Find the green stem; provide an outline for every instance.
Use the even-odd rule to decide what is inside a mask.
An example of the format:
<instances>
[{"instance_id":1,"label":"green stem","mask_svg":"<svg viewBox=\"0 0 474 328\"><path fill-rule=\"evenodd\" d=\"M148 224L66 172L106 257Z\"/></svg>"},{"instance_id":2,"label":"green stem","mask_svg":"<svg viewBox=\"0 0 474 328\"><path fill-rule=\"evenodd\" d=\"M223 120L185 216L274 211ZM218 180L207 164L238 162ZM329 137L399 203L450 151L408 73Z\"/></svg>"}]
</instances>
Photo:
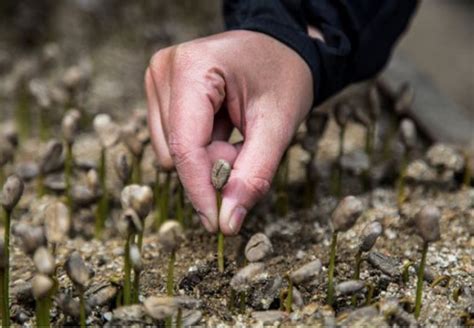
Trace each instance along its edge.
<instances>
[{"instance_id":1,"label":"green stem","mask_svg":"<svg viewBox=\"0 0 474 328\"><path fill-rule=\"evenodd\" d=\"M155 212L155 221L156 229L160 229L159 228L162 222L160 217L161 211L161 198L160 177L160 173L159 169L156 169L155 174L154 196L155 202L154 200Z\"/></svg>"},{"instance_id":2,"label":"green stem","mask_svg":"<svg viewBox=\"0 0 474 328\"><path fill-rule=\"evenodd\" d=\"M50 122L47 116L47 112L49 112L49 109L43 108L39 108L39 135L40 141L45 141L49 139L50 135L50 127L49 122Z\"/></svg>"},{"instance_id":3,"label":"green stem","mask_svg":"<svg viewBox=\"0 0 474 328\"><path fill-rule=\"evenodd\" d=\"M0 166L0 187L1 185L2 187L5 182L5 174L4 167L2 166Z\"/></svg>"},{"instance_id":4,"label":"green stem","mask_svg":"<svg viewBox=\"0 0 474 328\"><path fill-rule=\"evenodd\" d=\"M107 188L106 179L107 181L106 162L106 148L102 146L101 151L99 170L99 177L100 187L102 191L102 195L97 208L96 223L95 230L96 238L100 239L103 231L108 214L109 208L109 204Z\"/></svg>"},{"instance_id":5,"label":"green stem","mask_svg":"<svg viewBox=\"0 0 474 328\"><path fill-rule=\"evenodd\" d=\"M413 263L410 261L408 261L404 263L402 270L402 280L404 284L407 284L409 280L409 269L412 265Z\"/></svg>"},{"instance_id":6,"label":"green stem","mask_svg":"<svg viewBox=\"0 0 474 328\"><path fill-rule=\"evenodd\" d=\"M355 257L356 264L354 274L353 280L359 280L360 278L360 271L362 260L362 252L363 251L359 250L358 251L356 254L356 259ZM356 304L356 295L353 295L351 301L353 306L357 305Z\"/></svg>"},{"instance_id":7,"label":"green stem","mask_svg":"<svg viewBox=\"0 0 474 328\"><path fill-rule=\"evenodd\" d=\"M291 313L293 300L293 285L292 281L288 275L287 277L288 285L288 289L287 296L285 302L285 308L288 313Z\"/></svg>"},{"instance_id":8,"label":"green stem","mask_svg":"<svg viewBox=\"0 0 474 328\"><path fill-rule=\"evenodd\" d=\"M4 301L5 297L4 292L4 271L2 268L0 271L0 302L1 314L2 322L5 315L5 306ZM2 323L2 327L4 327L3 325Z\"/></svg>"},{"instance_id":9,"label":"green stem","mask_svg":"<svg viewBox=\"0 0 474 328\"><path fill-rule=\"evenodd\" d=\"M465 169L463 177L463 185L465 188L469 188L471 183L472 175L472 169L470 164L469 157L466 153L465 155Z\"/></svg>"},{"instance_id":10,"label":"green stem","mask_svg":"<svg viewBox=\"0 0 474 328\"><path fill-rule=\"evenodd\" d=\"M80 310L80 326L81 328L85 328L86 326L86 315L85 306L84 291L81 287L79 291Z\"/></svg>"},{"instance_id":11,"label":"green stem","mask_svg":"<svg viewBox=\"0 0 474 328\"><path fill-rule=\"evenodd\" d=\"M179 307L176 319L176 327L179 328L182 326L182 309L180 308Z\"/></svg>"},{"instance_id":12,"label":"green stem","mask_svg":"<svg viewBox=\"0 0 474 328\"><path fill-rule=\"evenodd\" d=\"M368 306L370 305L372 301L373 295L375 288L373 284L369 283L367 285L367 290L368 288L366 303L365 305Z\"/></svg>"},{"instance_id":13,"label":"green stem","mask_svg":"<svg viewBox=\"0 0 474 328\"><path fill-rule=\"evenodd\" d=\"M142 180L142 171L141 169L142 155L138 155L140 156L133 156L132 169L132 180L134 184L141 184Z\"/></svg>"},{"instance_id":14,"label":"green stem","mask_svg":"<svg viewBox=\"0 0 474 328\"><path fill-rule=\"evenodd\" d=\"M330 259L328 273L328 283L327 300L328 304L332 306L334 303L334 278L335 262L336 258L337 238L337 232L334 232L332 237L332 241L330 251Z\"/></svg>"},{"instance_id":15,"label":"green stem","mask_svg":"<svg viewBox=\"0 0 474 328\"><path fill-rule=\"evenodd\" d=\"M130 305L131 303L131 274L130 251L130 240L133 236L129 236L126 241L125 245L124 264L124 304L122 305Z\"/></svg>"},{"instance_id":16,"label":"green stem","mask_svg":"<svg viewBox=\"0 0 474 328\"><path fill-rule=\"evenodd\" d=\"M66 145L66 149L65 170L65 177L66 191L67 205L71 214L72 214L73 200L72 202L71 189L72 185L71 182L73 171L73 162L72 143L67 142Z\"/></svg>"},{"instance_id":17,"label":"green stem","mask_svg":"<svg viewBox=\"0 0 474 328\"><path fill-rule=\"evenodd\" d=\"M166 220L168 219L169 199L171 180L171 173L166 171L165 176L165 181L163 186L161 190L160 207L160 214L159 227Z\"/></svg>"},{"instance_id":18,"label":"green stem","mask_svg":"<svg viewBox=\"0 0 474 328\"><path fill-rule=\"evenodd\" d=\"M224 271L224 236L221 230L218 232L217 241L217 250L218 270L221 273L225 272ZM217 210L220 214L220 210L222 201L222 195L220 191L216 191Z\"/></svg>"},{"instance_id":19,"label":"green stem","mask_svg":"<svg viewBox=\"0 0 474 328\"><path fill-rule=\"evenodd\" d=\"M18 101L15 113L17 129L18 129L20 138L23 141L30 136L31 121L30 104L30 98L27 91L25 82L23 82L19 89Z\"/></svg>"},{"instance_id":20,"label":"green stem","mask_svg":"<svg viewBox=\"0 0 474 328\"><path fill-rule=\"evenodd\" d=\"M403 156L402 162L400 170L400 173L397 185L397 203L399 208L401 207L404 202L406 198L405 189L405 182L406 172L408 164L409 158L408 153L406 150Z\"/></svg>"},{"instance_id":21,"label":"green stem","mask_svg":"<svg viewBox=\"0 0 474 328\"><path fill-rule=\"evenodd\" d=\"M276 182L277 194L277 211L279 216L287 216L289 206L288 201L288 196L287 189L289 172L289 158L288 151L285 151L280 164L277 174Z\"/></svg>"},{"instance_id":22,"label":"green stem","mask_svg":"<svg viewBox=\"0 0 474 328\"><path fill-rule=\"evenodd\" d=\"M177 193L176 202L176 217L177 221L182 225L180 226L184 226L184 193L182 184L178 181Z\"/></svg>"},{"instance_id":23,"label":"green stem","mask_svg":"<svg viewBox=\"0 0 474 328\"><path fill-rule=\"evenodd\" d=\"M336 189L336 194L337 198L340 198L342 194L342 170L341 161L344 154L344 147L345 131L345 127L340 128L339 137L339 149L337 161L338 166L337 164Z\"/></svg>"},{"instance_id":24,"label":"green stem","mask_svg":"<svg viewBox=\"0 0 474 328\"><path fill-rule=\"evenodd\" d=\"M9 297L9 277L10 259L9 255L10 251L10 233L11 215L11 211L5 210L4 231L4 266L2 278L3 278L2 283L3 292L2 295L3 300L2 319L2 327L9 327L10 325Z\"/></svg>"},{"instance_id":25,"label":"green stem","mask_svg":"<svg viewBox=\"0 0 474 328\"><path fill-rule=\"evenodd\" d=\"M311 207L315 199L317 181L316 177L315 179L316 173L314 172L312 173L309 171L313 169L313 163L315 156L315 152L311 152L309 161L306 165L306 174L305 195L304 208L308 209L309 208Z\"/></svg>"},{"instance_id":26,"label":"green stem","mask_svg":"<svg viewBox=\"0 0 474 328\"><path fill-rule=\"evenodd\" d=\"M415 318L418 318L420 314L422 302L422 294L423 284L424 272L426 261L426 257L428 249L428 243L424 242L422 250L422 256L420 264L418 271L416 294L415 307Z\"/></svg>"},{"instance_id":27,"label":"green stem","mask_svg":"<svg viewBox=\"0 0 474 328\"><path fill-rule=\"evenodd\" d=\"M43 173L40 172L38 175L37 180L37 193L38 197L43 197L45 194L44 177Z\"/></svg>"},{"instance_id":28,"label":"green stem","mask_svg":"<svg viewBox=\"0 0 474 328\"><path fill-rule=\"evenodd\" d=\"M170 255L168 265L167 284L167 295L169 296L173 296L174 292L174 273L175 257L175 253L173 250Z\"/></svg>"},{"instance_id":29,"label":"green stem","mask_svg":"<svg viewBox=\"0 0 474 328\"><path fill-rule=\"evenodd\" d=\"M245 308L247 296L245 291L239 293L239 310L242 315L245 311Z\"/></svg>"},{"instance_id":30,"label":"green stem","mask_svg":"<svg viewBox=\"0 0 474 328\"><path fill-rule=\"evenodd\" d=\"M140 277L140 272L138 271L134 271L134 275L133 290L133 294L132 303L134 304L138 304L139 302L139 295Z\"/></svg>"}]
</instances>

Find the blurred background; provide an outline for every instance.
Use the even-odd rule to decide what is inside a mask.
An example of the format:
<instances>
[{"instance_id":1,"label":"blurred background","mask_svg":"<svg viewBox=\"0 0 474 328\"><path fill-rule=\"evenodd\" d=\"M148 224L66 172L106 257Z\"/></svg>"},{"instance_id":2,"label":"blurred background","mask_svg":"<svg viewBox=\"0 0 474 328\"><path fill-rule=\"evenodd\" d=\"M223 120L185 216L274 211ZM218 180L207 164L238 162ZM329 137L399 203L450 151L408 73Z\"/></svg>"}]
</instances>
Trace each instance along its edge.
<instances>
[{"instance_id":1,"label":"blurred background","mask_svg":"<svg viewBox=\"0 0 474 328\"><path fill-rule=\"evenodd\" d=\"M75 101L92 113L108 112L118 119L123 119L129 111L137 107L144 107L143 74L149 59L154 52L165 46L222 31L221 2L217 0L185 0L171 1L141 0L137 1L117 0L1 0L0 8L0 118L10 116L21 103L29 102L47 112L50 120L55 121L54 112L61 111L61 107L67 106L67 94L73 92L75 88L82 90ZM410 29L401 41L395 53L414 64L418 70L429 77L442 93L454 101L472 123L474 119L474 64L474 0L431 0L423 1Z\"/></svg>"}]
</instances>

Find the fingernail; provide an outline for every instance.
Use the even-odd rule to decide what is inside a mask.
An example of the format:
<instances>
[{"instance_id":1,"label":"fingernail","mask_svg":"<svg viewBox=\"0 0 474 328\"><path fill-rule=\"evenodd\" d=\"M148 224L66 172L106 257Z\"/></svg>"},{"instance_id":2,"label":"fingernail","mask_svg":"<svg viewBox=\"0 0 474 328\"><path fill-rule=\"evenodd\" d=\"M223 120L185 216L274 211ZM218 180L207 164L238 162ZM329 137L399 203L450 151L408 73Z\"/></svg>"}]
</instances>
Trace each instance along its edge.
<instances>
[{"instance_id":1,"label":"fingernail","mask_svg":"<svg viewBox=\"0 0 474 328\"><path fill-rule=\"evenodd\" d=\"M232 212L231 216L229 220L228 225L230 229L234 234L238 232L240 229L245 217L247 213L247 211L244 207L240 206L237 206Z\"/></svg>"},{"instance_id":2,"label":"fingernail","mask_svg":"<svg viewBox=\"0 0 474 328\"><path fill-rule=\"evenodd\" d=\"M215 232L216 230L212 224L211 223L211 222L206 215L201 212L198 212L198 214L200 218L201 223L203 224L207 231L208 230L210 232Z\"/></svg>"}]
</instances>

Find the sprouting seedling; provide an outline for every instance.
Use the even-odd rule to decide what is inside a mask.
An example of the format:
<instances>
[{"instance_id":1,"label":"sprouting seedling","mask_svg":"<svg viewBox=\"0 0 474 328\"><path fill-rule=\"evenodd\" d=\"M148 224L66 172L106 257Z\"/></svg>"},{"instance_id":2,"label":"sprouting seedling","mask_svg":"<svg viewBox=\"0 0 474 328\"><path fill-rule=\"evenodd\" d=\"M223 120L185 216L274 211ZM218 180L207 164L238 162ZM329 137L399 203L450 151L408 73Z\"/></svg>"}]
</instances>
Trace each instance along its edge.
<instances>
[{"instance_id":1,"label":"sprouting seedling","mask_svg":"<svg viewBox=\"0 0 474 328\"><path fill-rule=\"evenodd\" d=\"M73 202L71 198L71 192L74 160L73 155L73 145L77 136L79 129L79 122L81 115L78 110L74 109L67 111L62 121L62 132L63 136L66 146L66 152L64 173L66 186L66 190L67 204L71 212L72 210Z\"/></svg>"},{"instance_id":2,"label":"sprouting seedling","mask_svg":"<svg viewBox=\"0 0 474 328\"><path fill-rule=\"evenodd\" d=\"M423 282L426 259L429 243L440 240L440 229L439 222L441 215L440 210L436 206L430 205L425 205L416 216L415 221L418 233L423 239L422 256L418 270L415 306L415 317L418 318L420 314L422 302L422 296Z\"/></svg>"},{"instance_id":3,"label":"sprouting seedling","mask_svg":"<svg viewBox=\"0 0 474 328\"><path fill-rule=\"evenodd\" d=\"M376 142L377 121L380 115L381 109L381 101L379 92L377 86L374 84L368 89L369 115L371 121L370 132L366 139L366 151L372 163L373 160L373 154Z\"/></svg>"},{"instance_id":4,"label":"sprouting seedling","mask_svg":"<svg viewBox=\"0 0 474 328\"><path fill-rule=\"evenodd\" d=\"M123 187L129 183L131 176L132 169L132 165L130 162L129 158L125 152L120 152L115 159L114 164L114 168L117 175Z\"/></svg>"},{"instance_id":5,"label":"sprouting seedling","mask_svg":"<svg viewBox=\"0 0 474 328\"><path fill-rule=\"evenodd\" d=\"M130 258L128 253L132 244L136 244L139 250L141 251L143 241L144 225L144 221L150 212L153 205L153 193L150 187L147 186L131 185L123 189L121 197L122 208L125 210L130 209L134 211L130 212L126 212L129 223L133 223L128 230L126 236L127 239L125 249L125 283L124 292L132 294L123 299L129 302L130 298L135 299L138 297L139 275L135 274L134 279L135 290L131 291L130 281L131 269Z\"/></svg>"},{"instance_id":6,"label":"sprouting seedling","mask_svg":"<svg viewBox=\"0 0 474 328\"><path fill-rule=\"evenodd\" d=\"M1 204L5 212L4 219L4 235L3 239L4 247L3 253L4 259L2 274L3 293L1 297L3 298L3 306L2 310L3 326L8 327L10 315L9 310L9 275L10 261L9 257L10 251L10 235L11 217L13 210L18 203L23 193L24 187L23 181L17 175L9 176L3 186L1 197Z\"/></svg>"},{"instance_id":7,"label":"sprouting seedling","mask_svg":"<svg viewBox=\"0 0 474 328\"><path fill-rule=\"evenodd\" d=\"M5 311L5 307L7 306L4 302L8 299L5 296L6 292L4 283L5 279L5 270L7 266L7 258L5 255L5 246L4 242L3 237L0 237L0 292L0 305L2 317L2 323L3 323L2 327L8 327L8 322L3 322L7 320L6 319L5 312L9 317L9 311Z\"/></svg>"},{"instance_id":8,"label":"sprouting seedling","mask_svg":"<svg viewBox=\"0 0 474 328\"><path fill-rule=\"evenodd\" d=\"M120 137L120 128L112 120L110 116L106 114L99 114L94 119L93 124L96 134L98 135L101 147L99 167L99 174L100 188L102 191L102 195L97 208L95 233L97 238L101 236L109 210L109 196L107 190L107 171L106 167L107 159L107 150L116 144Z\"/></svg>"},{"instance_id":9,"label":"sprouting seedling","mask_svg":"<svg viewBox=\"0 0 474 328\"><path fill-rule=\"evenodd\" d=\"M51 139L46 145L41 156L39 163L39 168L37 184L37 193L41 198L45 193L44 181L46 174L50 173L52 170L57 169L60 165L62 159L61 156L63 151L63 147L62 143L55 139Z\"/></svg>"},{"instance_id":10,"label":"sprouting seedling","mask_svg":"<svg viewBox=\"0 0 474 328\"><path fill-rule=\"evenodd\" d=\"M122 208L125 209L132 208L138 216L141 221L143 227L144 225L144 221L149 214L152 208L153 204L153 193L150 187L146 186L133 185L129 185L123 189L121 196L121 200ZM143 230L137 234L136 242L140 250L142 246L143 234Z\"/></svg>"},{"instance_id":11,"label":"sprouting seedling","mask_svg":"<svg viewBox=\"0 0 474 328\"><path fill-rule=\"evenodd\" d=\"M124 273L123 296L123 305L130 305L132 300L132 283L131 276L132 266L130 258L130 248L133 242L134 235L141 233L143 230L143 225L137 213L131 208L127 208L122 214L122 222L125 226L123 233L125 238L124 257Z\"/></svg>"},{"instance_id":12,"label":"sprouting seedling","mask_svg":"<svg viewBox=\"0 0 474 328\"><path fill-rule=\"evenodd\" d=\"M54 257L51 254L45 247L40 247L34 252L33 261L38 272L33 280L33 292L36 302L36 313L37 325L41 327L45 326L49 326L49 322L51 302L51 298L54 291L55 282L53 277L56 269Z\"/></svg>"},{"instance_id":13,"label":"sprouting seedling","mask_svg":"<svg viewBox=\"0 0 474 328\"><path fill-rule=\"evenodd\" d=\"M86 314L85 301L84 297L85 291L88 286L90 278L90 272L83 260L80 254L76 250L70 254L65 263L64 266L66 273L76 289L79 295L80 307L80 324L81 328L86 327Z\"/></svg>"},{"instance_id":14,"label":"sprouting seedling","mask_svg":"<svg viewBox=\"0 0 474 328\"><path fill-rule=\"evenodd\" d=\"M302 141L302 148L307 151L309 155L309 159L306 165L306 179L305 202L305 207L308 208L312 205L316 195L317 176L316 167L314 162L316 158L318 149L318 143L325 131L330 116L324 112L313 111L306 121L307 134Z\"/></svg>"},{"instance_id":15,"label":"sprouting seedling","mask_svg":"<svg viewBox=\"0 0 474 328\"><path fill-rule=\"evenodd\" d=\"M142 271L143 267L141 252L140 248L135 244L131 244L129 251L129 255L131 266L134 272L133 293L132 298L132 302L134 303L138 303L139 301L139 289L140 275Z\"/></svg>"},{"instance_id":16,"label":"sprouting seedling","mask_svg":"<svg viewBox=\"0 0 474 328\"><path fill-rule=\"evenodd\" d=\"M5 178L4 166L13 159L14 155L14 151L15 151L13 146L7 139L2 136L0 136L0 185L3 185Z\"/></svg>"},{"instance_id":17,"label":"sprouting seedling","mask_svg":"<svg viewBox=\"0 0 474 328\"><path fill-rule=\"evenodd\" d=\"M156 211L155 222L157 228L159 228L164 221L168 219L169 204L169 200L171 191L171 186L172 170L166 170L157 163L155 163L155 205L157 209ZM164 176L165 175L163 184L161 184L160 178L163 172Z\"/></svg>"},{"instance_id":18,"label":"sprouting seedling","mask_svg":"<svg viewBox=\"0 0 474 328\"><path fill-rule=\"evenodd\" d=\"M141 166L143 155L144 150L146 145L149 141L149 136L147 128L140 118L135 117L131 122L122 128L121 136L122 140L126 146L133 156L132 167L132 182L140 185L142 178L142 173Z\"/></svg>"},{"instance_id":19,"label":"sprouting seedling","mask_svg":"<svg viewBox=\"0 0 474 328\"><path fill-rule=\"evenodd\" d=\"M400 128L399 129L401 142L403 143L405 149L404 152L397 185L397 202L399 207L402 205L406 198L405 191L405 184L406 172L410 158L410 155L416 145L417 138L417 134L416 127L413 121L409 119L403 119L400 124Z\"/></svg>"},{"instance_id":20,"label":"sprouting seedling","mask_svg":"<svg viewBox=\"0 0 474 328\"><path fill-rule=\"evenodd\" d=\"M43 80L36 78L31 80L28 84L28 89L38 108L38 123L39 137L41 141L45 141L49 137L50 131L50 123L48 117L48 113L51 109L52 105L52 101L48 88L47 83Z\"/></svg>"},{"instance_id":21,"label":"sprouting seedling","mask_svg":"<svg viewBox=\"0 0 474 328\"><path fill-rule=\"evenodd\" d=\"M347 196L341 200L332 214L331 221L332 219L333 230L330 254L328 274L328 285L327 300L329 305L333 305L334 301L334 282L333 282L336 257L337 241L338 232L344 232L350 229L363 212L363 205L360 200L353 196Z\"/></svg>"},{"instance_id":22,"label":"sprouting seedling","mask_svg":"<svg viewBox=\"0 0 474 328\"><path fill-rule=\"evenodd\" d=\"M184 235L182 227L177 221L173 220L174 221L168 220L170 221L166 221L162 224L158 233L159 241L162 247L165 252L169 253L169 257L167 279L167 296L173 296L174 290L174 268L176 256L176 252L179 247L184 239Z\"/></svg>"},{"instance_id":23,"label":"sprouting seedling","mask_svg":"<svg viewBox=\"0 0 474 328\"><path fill-rule=\"evenodd\" d=\"M359 106L355 108L353 115L354 121L361 125L365 128L366 136L366 143L365 150L369 163L369 168L363 172L362 181L365 190L368 190L370 186L369 174L371 167L372 162L373 142L372 138L373 138L373 123L371 115L368 109L364 107Z\"/></svg>"},{"instance_id":24,"label":"sprouting seedling","mask_svg":"<svg viewBox=\"0 0 474 328\"><path fill-rule=\"evenodd\" d=\"M49 323L51 296L52 292L54 288L54 282L52 278L46 275L37 272L32 281L32 293L34 298L36 302L36 323L38 327L50 327L50 321Z\"/></svg>"},{"instance_id":25,"label":"sprouting seedling","mask_svg":"<svg viewBox=\"0 0 474 328\"><path fill-rule=\"evenodd\" d=\"M344 154L344 142L347 123L348 123L351 117L353 110L352 106L345 102L337 103L334 109L334 114L335 120L339 128L339 147L338 152L332 185L332 190L334 195L338 198L340 198L342 193L342 168L340 164L342 158Z\"/></svg>"},{"instance_id":26,"label":"sprouting seedling","mask_svg":"<svg viewBox=\"0 0 474 328\"><path fill-rule=\"evenodd\" d=\"M220 214L220 210L222 201L222 196L221 192L228 180L230 175L231 169L231 165L227 161L220 159L215 162L212 169L211 177L211 181L216 191L217 210ZM219 229L218 236L218 247L217 251L218 269L220 273L224 272L224 237L223 233Z\"/></svg>"},{"instance_id":27,"label":"sprouting seedling","mask_svg":"<svg viewBox=\"0 0 474 328\"><path fill-rule=\"evenodd\" d=\"M356 263L353 280L360 280L360 270L362 262L362 254L370 251L375 244L378 238L383 232L383 228L380 222L375 221L366 225L362 232L359 248L356 254ZM352 299L352 305L355 305L356 301L355 296Z\"/></svg>"},{"instance_id":28,"label":"sprouting seedling","mask_svg":"<svg viewBox=\"0 0 474 328\"><path fill-rule=\"evenodd\" d=\"M47 205L44 212L44 224L45 234L48 241L52 246L52 251L55 255L57 245L65 241L70 231L72 224L71 217L68 209L66 205L59 201L55 201Z\"/></svg>"}]
</instances>

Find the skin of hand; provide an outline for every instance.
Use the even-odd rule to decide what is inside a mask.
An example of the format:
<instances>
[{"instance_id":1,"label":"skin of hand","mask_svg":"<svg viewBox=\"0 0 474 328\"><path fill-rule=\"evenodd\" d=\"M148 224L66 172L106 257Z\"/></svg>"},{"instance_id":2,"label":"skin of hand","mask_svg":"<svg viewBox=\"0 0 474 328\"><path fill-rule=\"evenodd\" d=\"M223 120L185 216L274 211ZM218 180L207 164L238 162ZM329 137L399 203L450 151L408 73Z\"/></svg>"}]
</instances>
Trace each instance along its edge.
<instances>
[{"instance_id":1,"label":"skin of hand","mask_svg":"<svg viewBox=\"0 0 474 328\"><path fill-rule=\"evenodd\" d=\"M145 75L145 85L148 103L148 119L153 146L161 166L168 169L175 167L186 192L206 229L215 233L219 227L225 235L238 234L247 213L263 195L267 193L280 161L298 127L310 110L313 99L313 82L309 66L296 52L274 38L258 32L236 30L195 40L160 50L152 57ZM214 162L222 157L233 165L229 180L222 192L223 199L220 213L217 213L216 194L211 182L211 169ZM243 141L238 144L231 144L228 140L234 127L242 133Z\"/></svg>"}]
</instances>

